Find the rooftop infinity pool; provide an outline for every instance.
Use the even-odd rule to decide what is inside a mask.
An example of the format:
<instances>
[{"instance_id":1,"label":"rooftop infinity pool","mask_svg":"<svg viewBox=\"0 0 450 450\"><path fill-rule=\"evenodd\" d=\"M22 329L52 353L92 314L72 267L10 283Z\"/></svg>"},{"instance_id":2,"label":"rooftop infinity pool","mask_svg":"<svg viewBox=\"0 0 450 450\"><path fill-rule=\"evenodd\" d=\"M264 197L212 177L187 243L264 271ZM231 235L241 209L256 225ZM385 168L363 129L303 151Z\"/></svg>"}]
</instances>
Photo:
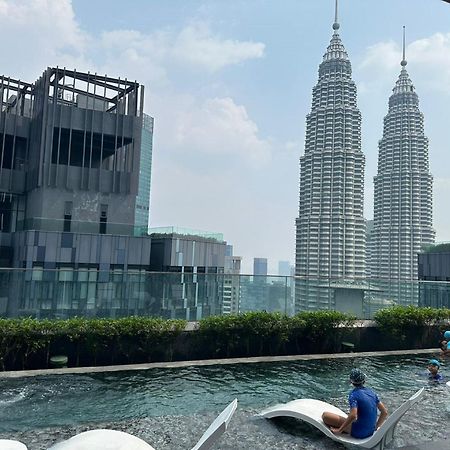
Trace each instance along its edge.
<instances>
[{"instance_id":1,"label":"rooftop infinity pool","mask_svg":"<svg viewBox=\"0 0 450 450\"><path fill-rule=\"evenodd\" d=\"M422 404L409 411L398 425L394 447L448 438L450 418L450 388L443 384L431 384L423 374L430 355L409 357L357 357L345 359L226 365L172 369L153 369L142 371L76 375L55 375L13 379L0 379L0 437L21 440L32 450L44 450L52 444L85 430L95 428L112 428L128 432L143 439L159 450L175 450L190 449L217 414L236 397L239 401L238 408L227 431L213 448L218 450L301 449L337 449L342 448L308 425L286 418L270 422L255 415L265 407L299 398L314 398L326 401L347 411L347 396L350 389L348 374L352 367L361 367L367 373L367 385L375 389L386 406L392 411L422 386L426 386L427 394ZM450 359L442 365L441 372L450 380Z\"/></svg>"}]
</instances>

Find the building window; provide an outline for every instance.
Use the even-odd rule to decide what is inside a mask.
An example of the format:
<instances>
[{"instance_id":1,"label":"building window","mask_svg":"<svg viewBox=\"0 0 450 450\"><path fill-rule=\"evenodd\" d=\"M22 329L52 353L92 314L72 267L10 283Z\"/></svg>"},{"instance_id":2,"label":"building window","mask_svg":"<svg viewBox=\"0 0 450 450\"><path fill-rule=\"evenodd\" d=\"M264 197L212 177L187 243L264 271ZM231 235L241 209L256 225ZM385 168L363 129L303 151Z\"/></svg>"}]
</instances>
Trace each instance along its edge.
<instances>
[{"instance_id":1,"label":"building window","mask_svg":"<svg viewBox=\"0 0 450 450\"><path fill-rule=\"evenodd\" d=\"M108 205L104 204L101 204L100 215L99 233L102 234L106 234L107 226L107 215Z\"/></svg>"},{"instance_id":2,"label":"building window","mask_svg":"<svg viewBox=\"0 0 450 450\"><path fill-rule=\"evenodd\" d=\"M73 206L73 202L67 201L65 203L64 212L64 216L63 231L66 232L70 232L71 230L72 212Z\"/></svg>"}]
</instances>

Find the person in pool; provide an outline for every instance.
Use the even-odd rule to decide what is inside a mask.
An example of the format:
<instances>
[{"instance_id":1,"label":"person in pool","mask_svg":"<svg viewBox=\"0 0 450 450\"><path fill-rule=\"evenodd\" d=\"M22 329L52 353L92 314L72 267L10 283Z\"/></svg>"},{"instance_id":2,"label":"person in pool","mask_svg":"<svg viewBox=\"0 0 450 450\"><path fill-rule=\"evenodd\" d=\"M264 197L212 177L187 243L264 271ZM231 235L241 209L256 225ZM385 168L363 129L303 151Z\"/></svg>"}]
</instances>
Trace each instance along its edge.
<instances>
[{"instance_id":1,"label":"person in pool","mask_svg":"<svg viewBox=\"0 0 450 450\"><path fill-rule=\"evenodd\" d=\"M430 381L441 382L445 381L443 375L439 373L440 366L440 362L439 361L435 359L431 359L428 363L428 373L429 371L428 377Z\"/></svg>"},{"instance_id":2,"label":"person in pool","mask_svg":"<svg viewBox=\"0 0 450 450\"><path fill-rule=\"evenodd\" d=\"M445 331L444 334L444 339L440 344L441 349L444 355L450 355L450 331Z\"/></svg>"},{"instance_id":3,"label":"person in pool","mask_svg":"<svg viewBox=\"0 0 450 450\"><path fill-rule=\"evenodd\" d=\"M322 418L325 424L330 427L332 433L347 433L356 438L366 438L372 435L385 421L388 414L387 410L374 391L364 386L366 376L360 369L354 368L350 374L350 381L354 387L350 393L348 398L350 409L349 415L345 418L333 413L327 412L323 413ZM378 411L381 412L377 419Z\"/></svg>"}]
</instances>

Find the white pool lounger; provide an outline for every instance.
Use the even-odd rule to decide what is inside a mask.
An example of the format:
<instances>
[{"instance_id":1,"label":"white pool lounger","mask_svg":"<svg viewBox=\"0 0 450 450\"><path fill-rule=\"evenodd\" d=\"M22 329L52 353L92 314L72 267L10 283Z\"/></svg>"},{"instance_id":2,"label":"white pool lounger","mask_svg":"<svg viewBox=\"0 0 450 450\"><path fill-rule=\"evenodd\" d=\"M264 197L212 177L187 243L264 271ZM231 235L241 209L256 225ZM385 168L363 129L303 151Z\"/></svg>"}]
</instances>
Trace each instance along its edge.
<instances>
[{"instance_id":1,"label":"white pool lounger","mask_svg":"<svg viewBox=\"0 0 450 450\"><path fill-rule=\"evenodd\" d=\"M119 431L106 429L97 429L81 433L65 441L56 444L48 449L51 450L155 450L152 446L141 439L127 433ZM233 415L237 407L237 399L227 406L208 428L197 443L191 450L209 450L213 445L226 430ZM27 450L26 446L18 441L6 440L0 440L0 450Z\"/></svg>"},{"instance_id":2,"label":"white pool lounger","mask_svg":"<svg viewBox=\"0 0 450 450\"><path fill-rule=\"evenodd\" d=\"M81 433L67 440L53 446L48 450L155 450L152 446L140 439L127 433L111 430L102 429L100 430L93 430ZM237 398L233 402L228 405L214 421L202 436L192 450L209 450L212 446L226 430L233 415L237 407Z\"/></svg>"},{"instance_id":3,"label":"white pool lounger","mask_svg":"<svg viewBox=\"0 0 450 450\"><path fill-rule=\"evenodd\" d=\"M331 439L347 446L355 446L370 449L377 449L382 450L386 445L392 441L396 425L407 411L425 395L424 387L418 391L390 415L380 428L370 437L363 439L358 439L346 434L334 434L324 423L322 419L323 412L328 411L345 417L347 416L341 409L322 401L311 399L301 399L274 406L262 411L259 416L270 419L270 418L286 416L296 418L309 423L318 429Z\"/></svg>"},{"instance_id":4,"label":"white pool lounger","mask_svg":"<svg viewBox=\"0 0 450 450\"><path fill-rule=\"evenodd\" d=\"M23 443L14 440L0 439L0 450L27 450L27 447Z\"/></svg>"}]
</instances>

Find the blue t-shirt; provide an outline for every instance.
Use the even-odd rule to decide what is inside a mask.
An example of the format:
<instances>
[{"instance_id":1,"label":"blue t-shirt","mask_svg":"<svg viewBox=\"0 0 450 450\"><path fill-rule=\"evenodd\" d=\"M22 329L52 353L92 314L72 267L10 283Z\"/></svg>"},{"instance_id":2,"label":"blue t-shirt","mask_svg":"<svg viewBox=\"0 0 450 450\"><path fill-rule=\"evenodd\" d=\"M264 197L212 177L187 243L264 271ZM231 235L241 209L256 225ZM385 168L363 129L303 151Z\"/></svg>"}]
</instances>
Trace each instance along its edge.
<instances>
[{"instance_id":1,"label":"blue t-shirt","mask_svg":"<svg viewBox=\"0 0 450 450\"><path fill-rule=\"evenodd\" d=\"M371 436L375 431L377 419L377 406L380 401L376 393L372 390L363 386L361 387L356 387L349 393L349 403L350 409L357 407L357 420L352 423L351 435L356 438L365 438Z\"/></svg>"},{"instance_id":2,"label":"blue t-shirt","mask_svg":"<svg viewBox=\"0 0 450 450\"><path fill-rule=\"evenodd\" d=\"M429 373L428 377L430 381L443 382L444 380L444 378L442 374L438 373L435 375L431 375L433 374Z\"/></svg>"}]
</instances>

